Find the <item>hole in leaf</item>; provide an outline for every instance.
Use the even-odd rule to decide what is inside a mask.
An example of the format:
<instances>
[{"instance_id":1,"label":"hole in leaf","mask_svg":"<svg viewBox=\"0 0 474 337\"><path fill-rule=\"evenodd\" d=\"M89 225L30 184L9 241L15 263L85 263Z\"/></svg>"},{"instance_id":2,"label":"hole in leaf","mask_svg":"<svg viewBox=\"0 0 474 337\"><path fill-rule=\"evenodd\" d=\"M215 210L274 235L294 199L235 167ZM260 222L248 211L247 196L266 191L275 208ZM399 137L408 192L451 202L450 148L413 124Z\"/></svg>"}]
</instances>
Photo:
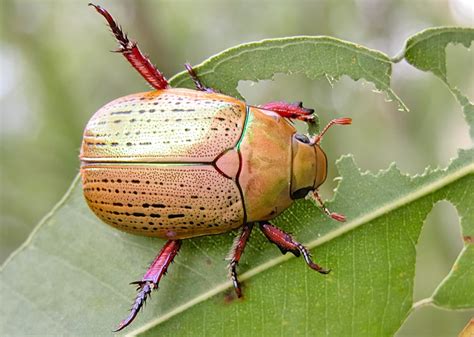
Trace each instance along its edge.
<instances>
[{"instance_id":1,"label":"hole in leaf","mask_svg":"<svg viewBox=\"0 0 474 337\"><path fill-rule=\"evenodd\" d=\"M446 201L441 201L436 204L428 215L423 226L417 246L417 255L414 290L414 302L431 296L442 280L446 277L460 252L463 246L458 213L452 204Z\"/></svg>"},{"instance_id":2,"label":"hole in leaf","mask_svg":"<svg viewBox=\"0 0 474 337\"><path fill-rule=\"evenodd\" d=\"M474 54L471 43L471 50L470 50L459 44L454 45L449 43L446 49L446 59L447 77L450 84L456 87L466 96L467 96L471 102L474 98L473 94L474 90L474 84L473 77L474 73L473 69L474 61Z\"/></svg>"}]
</instances>

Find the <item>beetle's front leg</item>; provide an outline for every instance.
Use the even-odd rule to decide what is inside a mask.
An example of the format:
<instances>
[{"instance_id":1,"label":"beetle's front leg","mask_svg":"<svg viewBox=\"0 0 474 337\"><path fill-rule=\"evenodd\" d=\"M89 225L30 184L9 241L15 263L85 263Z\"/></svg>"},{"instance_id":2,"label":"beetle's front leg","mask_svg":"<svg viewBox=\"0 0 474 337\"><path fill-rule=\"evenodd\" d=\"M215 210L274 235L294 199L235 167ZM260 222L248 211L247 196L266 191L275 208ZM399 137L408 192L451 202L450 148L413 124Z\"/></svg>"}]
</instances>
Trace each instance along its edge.
<instances>
[{"instance_id":1,"label":"beetle's front leg","mask_svg":"<svg viewBox=\"0 0 474 337\"><path fill-rule=\"evenodd\" d=\"M139 311L146 301L146 300L154 289L158 289L158 284L162 277L166 272L169 266L178 252L181 246L181 240L168 240L146 272L141 280L133 283L138 285L138 293L129 315L126 319L122 320L115 332L123 329L131 323L137 315Z\"/></svg>"},{"instance_id":2,"label":"beetle's front leg","mask_svg":"<svg viewBox=\"0 0 474 337\"><path fill-rule=\"evenodd\" d=\"M328 274L330 270L325 269L320 266L312 261L310 254L306 248L300 243L294 240L291 235L276 227L272 225L268 222L260 222L260 228L269 241L277 245L284 255L286 252L290 252L298 257L302 254L305 261L310 268L317 271L322 274Z\"/></svg>"},{"instance_id":3,"label":"beetle's front leg","mask_svg":"<svg viewBox=\"0 0 474 337\"><path fill-rule=\"evenodd\" d=\"M123 54L124 56L130 63L144 78L151 86L158 90L168 88L168 82L163 75L140 50L135 42L129 40L126 34L124 34L120 26L116 22L109 12L100 6L89 3L89 5L94 7L98 13L99 13L106 19L111 30L120 46L119 52Z\"/></svg>"},{"instance_id":4,"label":"beetle's front leg","mask_svg":"<svg viewBox=\"0 0 474 337\"><path fill-rule=\"evenodd\" d=\"M230 276L232 280L234 288L238 297L242 297L242 293L240 283L239 284L236 268L240 260L242 254L245 248L247 242L250 236L250 234L253 228L253 223L249 223L244 225L240 234L235 240L230 253L230 262L229 264Z\"/></svg>"},{"instance_id":5,"label":"beetle's front leg","mask_svg":"<svg viewBox=\"0 0 474 337\"><path fill-rule=\"evenodd\" d=\"M310 109L303 107L302 102L291 103L285 102L271 102L258 106L258 108L272 111L278 114L283 117L287 118L300 120L309 123L314 123L315 119L313 115L315 109Z\"/></svg>"}]
</instances>

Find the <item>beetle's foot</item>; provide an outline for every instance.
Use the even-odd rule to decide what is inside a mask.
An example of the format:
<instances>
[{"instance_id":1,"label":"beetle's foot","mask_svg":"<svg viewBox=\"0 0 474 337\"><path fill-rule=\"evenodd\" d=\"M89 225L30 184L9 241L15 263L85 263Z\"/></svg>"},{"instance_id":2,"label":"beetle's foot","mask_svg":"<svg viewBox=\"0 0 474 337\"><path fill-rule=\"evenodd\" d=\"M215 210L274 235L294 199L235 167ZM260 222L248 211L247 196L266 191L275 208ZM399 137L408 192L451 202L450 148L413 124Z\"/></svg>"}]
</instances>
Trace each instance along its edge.
<instances>
[{"instance_id":1,"label":"beetle's foot","mask_svg":"<svg viewBox=\"0 0 474 337\"><path fill-rule=\"evenodd\" d=\"M232 281L235 291L239 299L243 296L240 283L238 279L237 266L239 262L245 248L247 242L250 236L250 234L253 228L253 223L248 223L243 226L240 235L236 237L232 246L229 256L230 260L229 267L230 277Z\"/></svg>"},{"instance_id":2,"label":"beetle's foot","mask_svg":"<svg viewBox=\"0 0 474 337\"><path fill-rule=\"evenodd\" d=\"M231 278L237 297L240 298L243 296L241 287L240 283L238 279L238 275L236 269L238 263L236 262L238 261L233 260L229 265L230 272Z\"/></svg>"},{"instance_id":3,"label":"beetle's foot","mask_svg":"<svg viewBox=\"0 0 474 337\"><path fill-rule=\"evenodd\" d=\"M200 91L203 91L211 93L215 93L218 92L214 89L207 87L202 83L194 69L189 63L185 63L184 65L187 71L195 85L196 89Z\"/></svg>"},{"instance_id":4,"label":"beetle's foot","mask_svg":"<svg viewBox=\"0 0 474 337\"><path fill-rule=\"evenodd\" d=\"M294 240L291 235L276 227L267 222L260 222L260 228L269 241L277 245L282 252L292 252L296 256L302 255L305 261L310 268L317 271L322 274L328 274L330 270L325 269L312 261L310 254L306 248L300 243Z\"/></svg>"},{"instance_id":5,"label":"beetle's foot","mask_svg":"<svg viewBox=\"0 0 474 337\"><path fill-rule=\"evenodd\" d=\"M324 213L333 219L338 221L341 222L345 222L347 218L343 215L338 213L332 212L327 208L322 200L322 199L317 191L311 191L313 192L309 194L320 206Z\"/></svg>"},{"instance_id":6,"label":"beetle's foot","mask_svg":"<svg viewBox=\"0 0 474 337\"><path fill-rule=\"evenodd\" d=\"M121 321L118 327L114 332L118 332L126 327L134 320L138 313L145 303L154 288L157 288L157 284L155 284L151 281L138 281L138 290L140 290L136 297L135 301L131 308L130 313L125 319Z\"/></svg>"},{"instance_id":7,"label":"beetle's foot","mask_svg":"<svg viewBox=\"0 0 474 337\"><path fill-rule=\"evenodd\" d=\"M320 266L312 261L311 256L307 249L302 244L298 243L297 244L298 249L301 253L305 261L310 268L322 274L328 274L330 271L330 269L326 269Z\"/></svg>"},{"instance_id":8,"label":"beetle's foot","mask_svg":"<svg viewBox=\"0 0 474 337\"><path fill-rule=\"evenodd\" d=\"M121 321L118 327L114 332L120 331L132 323L140 310L146 302L147 298L151 297L151 293L154 289L158 289L159 282L166 272L169 266L180 249L181 244L181 240L168 240L160 252L154 260L141 280L130 283L136 285L138 293L133 304L129 315L125 319Z\"/></svg>"},{"instance_id":9,"label":"beetle's foot","mask_svg":"<svg viewBox=\"0 0 474 337\"><path fill-rule=\"evenodd\" d=\"M257 107L259 108L272 111L278 114L283 117L291 119L295 119L303 121L312 124L317 121L313 115L315 109L304 108L302 102L291 103L285 102L270 102L265 104Z\"/></svg>"}]
</instances>

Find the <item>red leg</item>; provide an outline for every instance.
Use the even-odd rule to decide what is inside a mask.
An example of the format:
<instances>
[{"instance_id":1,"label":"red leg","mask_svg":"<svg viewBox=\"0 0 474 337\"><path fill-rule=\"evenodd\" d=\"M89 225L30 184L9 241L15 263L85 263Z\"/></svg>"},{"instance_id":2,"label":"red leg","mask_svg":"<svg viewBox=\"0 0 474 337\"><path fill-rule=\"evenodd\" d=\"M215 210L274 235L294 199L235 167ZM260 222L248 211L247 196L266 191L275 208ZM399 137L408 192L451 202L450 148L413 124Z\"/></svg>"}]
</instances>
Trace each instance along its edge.
<instances>
[{"instance_id":1,"label":"red leg","mask_svg":"<svg viewBox=\"0 0 474 337\"><path fill-rule=\"evenodd\" d=\"M312 115L314 112L314 110L303 107L302 102L293 103L281 102L270 102L263 105L259 106L259 108L272 111L278 114L283 117L292 119L296 119L304 121L310 123L314 123L314 118Z\"/></svg>"},{"instance_id":2,"label":"red leg","mask_svg":"<svg viewBox=\"0 0 474 337\"><path fill-rule=\"evenodd\" d=\"M260 222L260 228L269 241L277 245L284 255L288 251L298 257L302 254L305 261L310 268L317 271L322 274L326 274L331 271L323 268L312 261L310 254L304 246L300 243L294 240L291 236L280 229L274 226L267 222Z\"/></svg>"},{"instance_id":3,"label":"red leg","mask_svg":"<svg viewBox=\"0 0 474 337\"><path fill-rule=\"evenodd\" d=\"M121 330L128 326L133 321L151 293L151 291L158 288L159 281L166 272L169 266L180 249L181 244L181 240L168 240L143 277L141 281L134 282L131 284L137 284L139 291L137 295L128 317L120 322L119 327L114 331L116 332Z\"/></svg>"},{"instance_id":4,"label":"red leg","mask_svg":"<svg viewBox=\"0 0 474 337\"><path fill-rule=\"evenodd\" d=\"M231 258L231 262L229 264L230 274L233 284L235 290L238 297L242 297L242 293L239 281L238 280L236 269L246 245L253 227L253 223L251 223L244 225L240 234L236 239L230 253Z\"/></svg>"},{"instance_id":5,"label":"red leg","mask_svg":"<svg viewBox=\"0 0 474 337\"><path fill-rule=\"evenodd\" d=\"M109 12L100 6L89 3L89 5L94 7L107 21L114 35L120 46L119 52L123 54L124 56L131 64L145 79L151 86L158 90L168 88L168 82L165 78L151 62L140 50L135 42L129 40L127 36L117 24Z\"/></svg>"},{"instance_id":6,"label":"red leg","mask_svg":"<svg viewBox=\"0 0 474 337\"><path fill-rule=\"evenodd\" d=\"M324 213L333 219L338 220L336 221L344 222L346 221L346 217L343 215L338 213L332 212L326 207L320 196L317 191L312 191L312 193L310 194L319 204Z\"/></svg>"}]
</instances>

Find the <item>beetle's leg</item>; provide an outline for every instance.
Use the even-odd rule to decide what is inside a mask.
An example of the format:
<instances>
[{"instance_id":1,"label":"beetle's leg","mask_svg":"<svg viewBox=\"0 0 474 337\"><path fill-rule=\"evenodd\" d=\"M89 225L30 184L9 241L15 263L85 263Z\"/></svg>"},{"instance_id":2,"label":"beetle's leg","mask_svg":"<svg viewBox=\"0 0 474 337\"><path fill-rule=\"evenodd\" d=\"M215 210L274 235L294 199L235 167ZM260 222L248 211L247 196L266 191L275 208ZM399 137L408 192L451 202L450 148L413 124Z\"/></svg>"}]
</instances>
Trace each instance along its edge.
<instances>
[{"instance_id":1,"label":"beetle's leg","mask_svg":"<svg viewBox=\"0 0 474 337\"><path fill-rule=\"evenodd\" d=\"M235 240L230 253L230 262L229 264L230 276L232 280L234 288L238 297L242 297L242 293L240 285L237 274L236 268L239 262L248 240L251 232L253 228L253 223L249 223L244 225L240 234Z\"/></svg>"},{"instance_id":2,"label":"beetle's leg","mask_svg":"<svg viewBox=\"0 0 474 337\"><path fill-rule=\"evenodd\" d=\"M310 193L310 195L320 206L324 213L333 219L338 220L336 221L345 222L347 218L343 215L338 213L332 212L326 207L319 194L316 190Z\"/></svg>"},{"instance_id":3,"label":"beetle's leg","mask_svg":"<svg viewBox=\"0 0 474 337\"><path fill-rule=\"evenodd\" d=\"M134 319L137 315L139 311L146 301L146 300L154 289L158 289L158 285L160 280L179 251L181 244L181 240L168 240L160 252L152 263L143 277L141 281L131 283L139 285L137 289L139 291L133 304L129 316L125 319L121 321L118 327L115 331L116 332L121 330L128 326Z\"/></svg>"},{"instance_id":4,"label":"beetle's leg","mask_svg":"<svg viewBox=\"0 0 474 337\"><path fill-rule=\"evenodd\" d=\"M184 63L185 67L192 80L194 83L197 90L202 91L213 93L218 91L211 88L206 87L201 81L195 71L193 67L188 63Z\"/></svg>"},{"instance_id":5,"label":"beetle's leg","mask_svg":"<svg viewBox=\"0 0 474 337\"><path fill-rule=\"evenodd\" d=\"M293 119L297 119L309 123L314 123L315 121L313 114L315 109L310 109L303 107L302 102L291 103L285 102L270 102L263 105L258 106L258 108L272 111L278 114L283 117Z\"/></svg>"},{"instance_id":6,"label":"beetle's leg","mask_svg":"<svg viewBox=\"0 0 474 337\"><path fill-rule=\"evenodd\" d=\"M99 13L106 19L111 30L119 44L119 48L118 52L122 53L124 56L151 86L158 90L167 88L169 87L168 82L158 69L152 64L148 57L142 53L135 42L129 40L127 36L116 22L109 12L100 6L89 3L89 5L94 7L98 13Z\"/></svg>"},{"instance_id":7,"label":"beetle's leg","mask_svg":"<svg viewBox=\"0 0 474 337\"><path fill-rule=\"evenodd\" d=\"M290 252L297 256L303 255L303 257L308 266L322 274L326 274L330 272L312 261L310 254L306 248L300 243L294 240L289 234L267 222L260 222L260 228L269 241L277 245L283 254Z\"/></svg>"},{"instance_id":8,"label":"beetle's leg","mask_svg":"<svg viewBox=\"0 0 474 337\"><path fill-rule=\"evenodd\" d=\"M311 144L319 144L321 141L323 136L327 131L328 129L334 125L349 125L353 122L351 118L337 118L339 119L334 119L329 122L318 135L314 136L315 137L311 140Z\"/></svg>"}]
</instances>

